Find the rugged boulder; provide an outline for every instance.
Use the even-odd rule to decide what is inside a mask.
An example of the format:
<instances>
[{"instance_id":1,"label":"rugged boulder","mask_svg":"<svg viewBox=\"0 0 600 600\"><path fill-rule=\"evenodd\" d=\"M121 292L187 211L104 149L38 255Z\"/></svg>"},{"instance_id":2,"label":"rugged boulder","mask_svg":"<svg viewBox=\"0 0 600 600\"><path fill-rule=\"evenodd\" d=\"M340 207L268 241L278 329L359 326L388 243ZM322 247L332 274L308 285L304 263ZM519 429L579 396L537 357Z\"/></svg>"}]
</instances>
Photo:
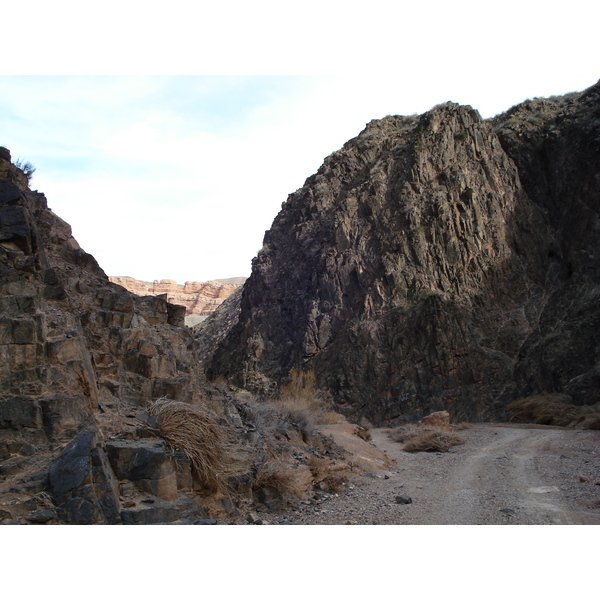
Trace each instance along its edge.
<instances>
[{"instance_id":1,"label":"rugged boulder","mask_svg":"<svg viewBox=\"0 0 600 600\"><path fill-rule=\"evenodd\" d=\"M448 410L454 419L507 418L506 405L517 397L543 391L567 392L576 403L597 403L600 386L598 375L597 309L600 178L600 86L563 98L531 100L487 122L471 107L447 103L417 117L391 116L369 123L363 132L327 158L319 171L287 199L266 237L243 290L239 319L211 353L209 376L228 376L237 384L266 396L274 396L300 372L313 371L319 386L346 415L364 415L377 422L416 418L435 410Z\"/></svg>"}]
</instances>

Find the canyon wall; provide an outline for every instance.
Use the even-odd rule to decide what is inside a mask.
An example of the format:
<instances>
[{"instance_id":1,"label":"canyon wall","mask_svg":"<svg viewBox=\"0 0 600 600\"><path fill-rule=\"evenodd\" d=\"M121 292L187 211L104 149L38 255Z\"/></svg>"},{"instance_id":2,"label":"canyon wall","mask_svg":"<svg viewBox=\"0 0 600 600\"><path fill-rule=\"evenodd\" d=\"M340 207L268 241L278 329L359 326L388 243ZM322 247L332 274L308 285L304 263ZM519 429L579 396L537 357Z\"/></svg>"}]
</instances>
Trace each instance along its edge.
<instances>
[{"instance_id":1,"label":"canyon wall","mask_svg":"<svg viewBox=\"0 0 600 600\"><path fill-rule=\"evenodd\" d=\"M144 446L135 432L144 425L132 417L147 410L153 401L164 397L191 405L201 403L210 411L225 418L223 398L207 385L197 357L197 346L188 327L184 326L185 308L168 303L164 297L139 297L110 282L93 257L81 249L72 235L70 226L49 209L44 195L29 189L25 175L11 163L10 151L0 147L0 521L15 519L19 522L115 523L134 516L132 510L123 512L120 498L132 483L120 484L110 464L117 468L121 459L108 457L111 450L130 453L140 450L138 459L159 456L155 471L136 482L141 486L155 485L158 496L172 500L179 495L174 468L162 442ZM128 472L118 479L131 479Z\"/></svg>"},{"instance_id":2,"label":"canyon wall","mask_svg":"<svg viewBox=\"0 0 600 600\"><path fill-rule=\"evenodd\" d=\"M508 419L507 405L511 400L538 392L561 392L578 405L600 401L598 318L600 220L600 85L581 93L528 101L487 122L469 106L446 103L420 116L391 116L369 123L364 131L326 159L321 169L287 199L265 238L242 293L238 319L210 355L209 376L229 376L234 383L269 398L302 372L313 371L320 388L341 411L382 423L416 418L432 410L449 410L455 419Z\"/></svg>"},{"instance_id":3,"label":"canyon wall","mask_svg":"<svg viewBox=\"0 0 600 600\"><path fill-rule=\"evenodd\" d=\"M193 330L184 326L186 307L167 302L168 283L157 294L140 296L109 280L94 258L79 247L68 224L51 211L44 195L29 189L27 175L11 162L10 151L0 147L0 524L85 524L216 523L216 517L262 523L255 515L244 519L251 509L272 510L296 500L337 488L356 468L343 450L313 428L309 421L235 395L226 385L207 383ZM216 285L214 295L218 296L232 282ZM199 292L199 286L188 285L190 293Z\"/></svg>"}]
</instances>

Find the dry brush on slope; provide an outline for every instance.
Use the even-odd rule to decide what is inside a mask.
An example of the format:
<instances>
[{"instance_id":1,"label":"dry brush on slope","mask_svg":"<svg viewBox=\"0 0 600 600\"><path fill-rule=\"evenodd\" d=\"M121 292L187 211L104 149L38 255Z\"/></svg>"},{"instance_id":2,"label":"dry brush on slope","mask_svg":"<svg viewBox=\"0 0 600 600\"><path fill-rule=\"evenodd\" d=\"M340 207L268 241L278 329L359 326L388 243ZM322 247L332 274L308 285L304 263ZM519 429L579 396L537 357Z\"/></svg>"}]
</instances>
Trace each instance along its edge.
<instances>
[{"instance_id":1,"label":"dry brush on slope","mask_svg":"<svg viewBox=\"0 0 600 600\"><path fill-rule=\"evenodd\" d=\"M426 416L418 424L404 425L391 430L388 434L390 439L403 445L403 450L407 452L448 452L452 447L464 444L466 440L456 431L469 426L464 424L460 425L451 425L449 412L439 411Z\"/></svg>"}]
</instances>

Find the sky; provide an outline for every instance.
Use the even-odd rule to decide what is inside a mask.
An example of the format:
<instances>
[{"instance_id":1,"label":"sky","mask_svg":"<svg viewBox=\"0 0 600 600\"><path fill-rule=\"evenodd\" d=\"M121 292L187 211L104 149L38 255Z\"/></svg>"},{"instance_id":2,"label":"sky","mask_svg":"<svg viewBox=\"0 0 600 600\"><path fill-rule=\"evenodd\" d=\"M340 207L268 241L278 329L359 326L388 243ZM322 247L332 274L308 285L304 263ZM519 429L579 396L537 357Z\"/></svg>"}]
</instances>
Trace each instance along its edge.
<instances>
[{"instance_id":1,"label":"sky","mask_svg":"<svg viewBox=\"0 0 600 600\"><path fill-rule=\"evenodd\" d=\"M526 99L583 90L600 78L593 3L575 0L571 3L514 1L487 4L465 0L452 3L422 0L419 4L373 0L368 5L319 0L291 5L276 2L170 3L167 15L163 4L107 1L102 11L82 8L83 4L59 0L56 4L36 3L23 27L5 44L19 60L4 61L0 77L0 144L36 167L30 187L44 193L52 210L71 225L78 243L95 257L108 275L134 277L141 280L172 279L179 283L250 275L251 261L262 246L262 239L287 197L321 166L323 159L359 133L369 121L391 114L419 114L446 100L472 105L486 119ZM23 19L14 5L4 19Z\"/></svg>"}]
</instances>

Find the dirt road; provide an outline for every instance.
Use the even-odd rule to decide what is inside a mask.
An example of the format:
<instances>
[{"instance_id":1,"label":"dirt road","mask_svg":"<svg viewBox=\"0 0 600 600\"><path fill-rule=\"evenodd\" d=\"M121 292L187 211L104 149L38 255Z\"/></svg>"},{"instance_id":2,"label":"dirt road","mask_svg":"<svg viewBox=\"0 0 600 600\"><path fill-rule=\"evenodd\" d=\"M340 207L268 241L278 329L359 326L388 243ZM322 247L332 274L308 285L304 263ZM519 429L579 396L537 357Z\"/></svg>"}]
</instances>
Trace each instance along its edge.
<instances>
[{"instance_id":1,"label":"dirt road","mask_svg":"<svg viewBox=\"0 0 600 600\"><path fill-rule=\"evenodd\" d=\"M357 479L348 486L348 492L325 499L319 499L285 515L285 520L305 524L577 524L600 524L600 432L553 428L481 424L461 432L467 442L447 453L405 453L399 444L391 441L383 429L372 430L372 442L396 462L391 470L371 473ZM407 494L413 501L409 504L398 504L395 497Z\"/></svg>"}]
</instances>

